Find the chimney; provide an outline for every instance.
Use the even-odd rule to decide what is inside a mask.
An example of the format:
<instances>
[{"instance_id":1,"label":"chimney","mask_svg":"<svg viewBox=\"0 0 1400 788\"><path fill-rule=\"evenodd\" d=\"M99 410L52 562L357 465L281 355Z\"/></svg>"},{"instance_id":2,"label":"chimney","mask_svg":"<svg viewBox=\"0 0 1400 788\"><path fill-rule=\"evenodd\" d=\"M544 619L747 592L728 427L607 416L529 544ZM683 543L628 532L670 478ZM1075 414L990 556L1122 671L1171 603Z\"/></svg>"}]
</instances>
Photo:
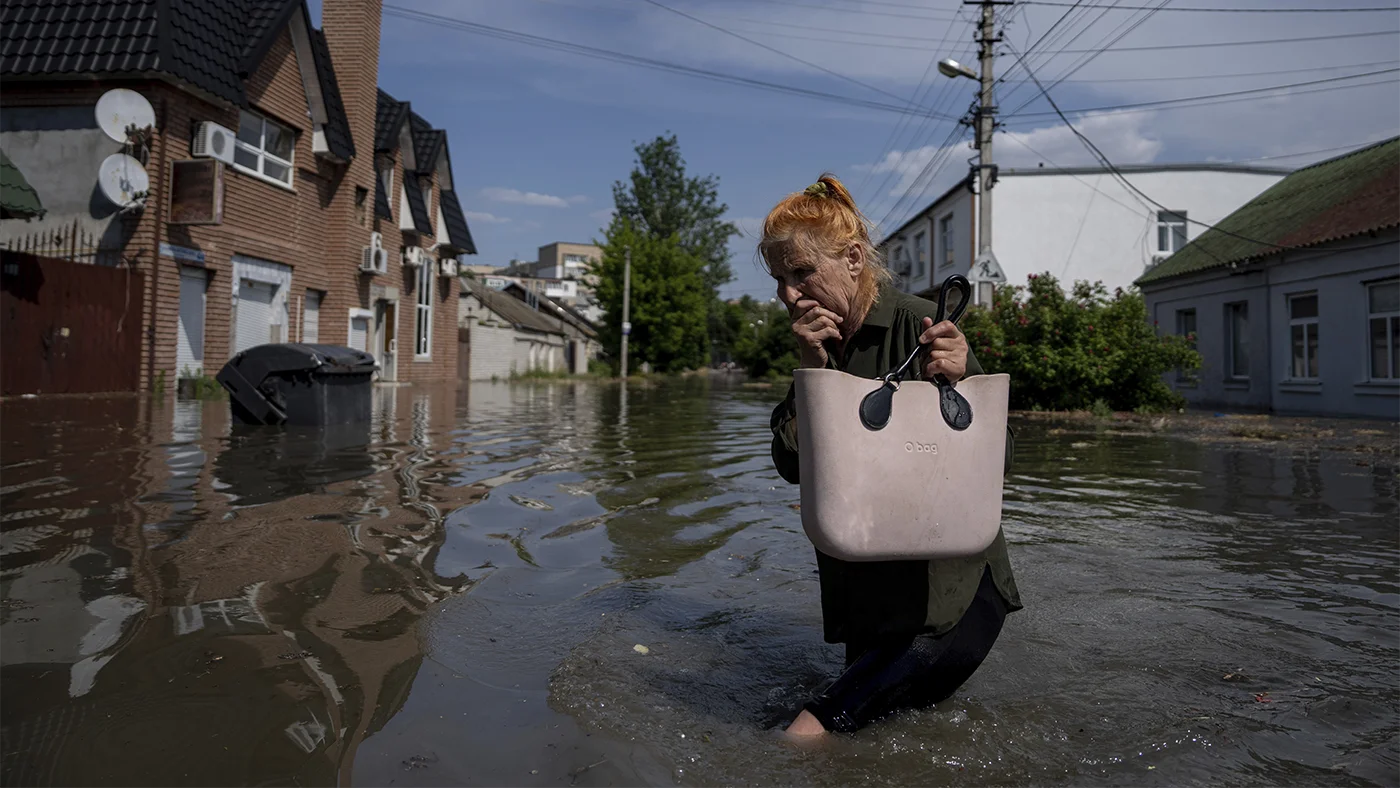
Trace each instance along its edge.
<instances>
[{"instance_id":1,"label":"chimney","mask_svg":"<svg viewBox=\"0 0 1400 788\"><path fill-rule=\"evenodd\" d=\"M374 154L377 85L382 7L382 0L327 0L322 7L322 25L348 118L356 153L348 174L350 182L370 189L372 195L375 175Z\"/></svg>"}]
</instances>

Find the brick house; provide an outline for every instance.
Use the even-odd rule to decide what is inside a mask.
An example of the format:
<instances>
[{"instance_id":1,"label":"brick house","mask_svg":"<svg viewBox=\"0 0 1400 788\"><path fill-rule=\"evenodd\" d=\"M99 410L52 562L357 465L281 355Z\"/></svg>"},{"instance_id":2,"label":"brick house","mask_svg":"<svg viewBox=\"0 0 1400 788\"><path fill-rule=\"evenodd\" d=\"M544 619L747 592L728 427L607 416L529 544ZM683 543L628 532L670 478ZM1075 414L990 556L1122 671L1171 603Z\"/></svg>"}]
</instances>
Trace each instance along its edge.
<instances>
[{"instance_id":1,"label":"brick house","mask_svg":"<svg viewBox=\"0 0 1400 788\"><path fill-rule=\"evenodd\" d=\"M28 276L54 292L28 291L27 327L65 323L34 342L7 343L6 355L36 368L69 364L135 366L125 387L146 390L161 381L215 372L233 353L274 340L353 345L376 354L382 381L445 382L456 379L457 257L476 253L453 183L445 132L377 89L381 0L339 0L325 5L322 30L314 29L304 0L244 0L241 4L169 0L14 0L0 10L0 147L34 188L46 212L41 218L0 220L0 247L32 254L6 256L6 305L13 281ZM99 98L116 87L138 92L154 111L154 126L144 138L114 141L99 128L94 110ZM97 281L120 274L127 287L120 318L82 320L63 313L61 286L67 279ZM119 151L136 156L150 179L144 204L122 210L95 191L98 164ZM100 354L104 333L139 331L129 354ZM38 390L98 391L77 381ZM5 394L20 393L14 380L7 362ZM100 312L102 293L90 295L87 313ZM224 155L212 151L222 139L232 143ZM11 337L30 336L6 322Z\"/></svg>"}]
</instances>

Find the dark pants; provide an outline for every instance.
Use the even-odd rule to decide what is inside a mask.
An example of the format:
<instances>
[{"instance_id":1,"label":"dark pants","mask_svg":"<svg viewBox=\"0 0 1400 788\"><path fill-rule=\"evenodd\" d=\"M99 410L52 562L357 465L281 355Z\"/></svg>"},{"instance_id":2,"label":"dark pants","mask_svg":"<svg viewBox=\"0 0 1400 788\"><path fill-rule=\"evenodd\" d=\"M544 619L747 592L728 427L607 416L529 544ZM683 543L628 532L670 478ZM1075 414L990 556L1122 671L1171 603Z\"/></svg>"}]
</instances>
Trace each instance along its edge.
<instances>
[{"instance_id":1,"label":"dark pants","mask_svg":"<svg viewBox=\"0 0 1400 788\"><path fill-rule=\"evenodd\" d=\"M819 697L805 706L829 731L853 732L884 716L903 709L924 708L947 698L974 673L989 653L1000 632L1008 610L987 569L983 575L971 606L953 628L939 635L923 634L886 639L872 643L847 643L846 670Z\"/></svg>"}]
</instances>

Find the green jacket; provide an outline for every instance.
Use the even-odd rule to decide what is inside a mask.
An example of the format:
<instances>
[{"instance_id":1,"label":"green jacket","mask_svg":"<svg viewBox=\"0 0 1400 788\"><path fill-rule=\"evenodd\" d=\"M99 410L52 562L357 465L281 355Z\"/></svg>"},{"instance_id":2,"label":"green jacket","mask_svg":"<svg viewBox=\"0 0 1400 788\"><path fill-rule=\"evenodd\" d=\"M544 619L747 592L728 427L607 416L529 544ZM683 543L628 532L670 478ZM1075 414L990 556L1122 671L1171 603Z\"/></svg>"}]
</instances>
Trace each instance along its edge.
<instances>
[{"instance_id":1,"label":"green jacket","mask_svg":"<svg viewBox=\"0 0 1400 788\"><path fill-rule=\"evenodd\" d=\"M985 568L989 566L997 589L1012 611L1022 608L1001 530L991 546L980 555L957 559L857 562L843 561L817 551L825 641L837 644L883 636L948 631L959 621L972 602ZM883 285L872 308L858 332L847 342L842 360L830 359L827 366L872 379L894 368L912 352L922 331L922 317L936 317L936 304ZM773 412L771 424L774 434L772 453L777 470L789 483L799 483L799 461L795 423L795 391L791 386L786 398ZM966 376L984 373L969 349ZM1008 432L1006 456L1009 469L1012 437Z\"/></svg>"}]
</instances>

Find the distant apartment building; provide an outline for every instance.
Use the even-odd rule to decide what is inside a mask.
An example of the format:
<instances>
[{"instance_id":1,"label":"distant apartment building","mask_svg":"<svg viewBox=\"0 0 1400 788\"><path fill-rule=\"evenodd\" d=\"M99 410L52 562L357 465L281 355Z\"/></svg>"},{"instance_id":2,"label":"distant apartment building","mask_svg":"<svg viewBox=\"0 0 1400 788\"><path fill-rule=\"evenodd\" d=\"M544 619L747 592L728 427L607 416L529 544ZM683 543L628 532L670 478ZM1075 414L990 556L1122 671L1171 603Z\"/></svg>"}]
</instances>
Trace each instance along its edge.
<instances>
[{"instance_id":1,"label":"distant apartment building","mask_svg":"<svg viewBox=\"0 0 1400 788\"><path fill-rule=\"evenodd\" d=\"M1002 169L993 191L994 213L992 248L998 265L978 265L978 198L962 183L946 192L882 240L879 246L903 291L926 295L934 293L948 275L961 273L973 282L978 303L990 303L992 287L1001 283L1023 284L1031 273L1050 272L1067 286L1075 280L1100 281L1110 290L1128 287L1146 271L1186 245L1203 228L1194 222L1215 223L1286 176L1288 170L1210 163L1202 164L1129 165L1118 168L1132 184L1167 207L1168 211L1147 203L1102 167Z\"/></svg>"}]
</instances>

